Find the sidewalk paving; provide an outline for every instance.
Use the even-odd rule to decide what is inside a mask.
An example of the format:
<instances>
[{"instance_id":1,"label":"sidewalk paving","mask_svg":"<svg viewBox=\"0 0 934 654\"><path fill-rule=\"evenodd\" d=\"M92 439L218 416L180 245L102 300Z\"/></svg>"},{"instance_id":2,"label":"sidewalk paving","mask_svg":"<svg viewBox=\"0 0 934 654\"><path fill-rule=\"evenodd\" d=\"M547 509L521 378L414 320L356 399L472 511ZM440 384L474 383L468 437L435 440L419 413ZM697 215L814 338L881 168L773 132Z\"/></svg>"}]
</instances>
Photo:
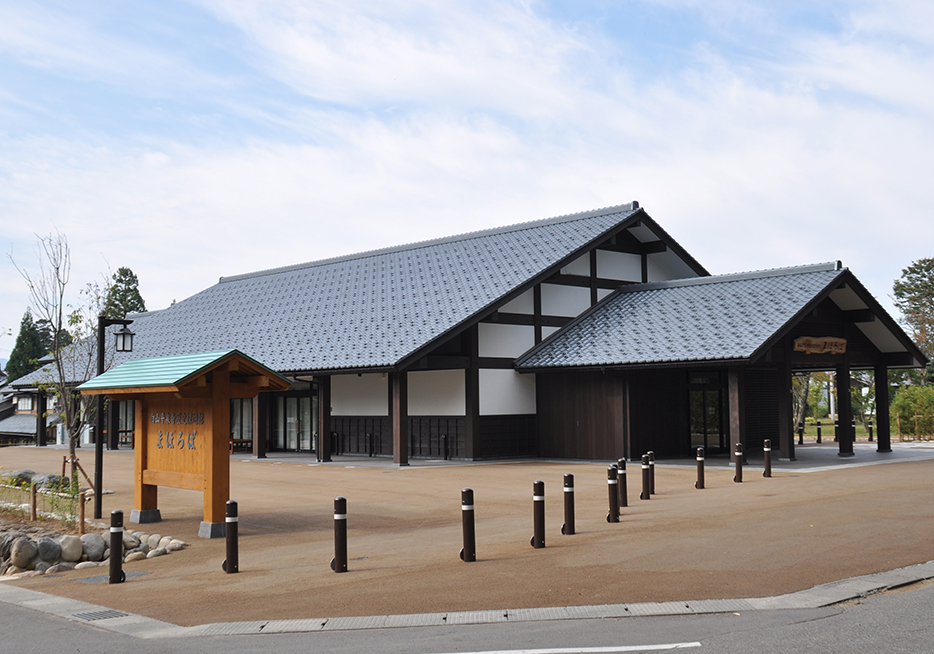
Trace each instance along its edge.
<instances>
[{"instance_id":1,"label":"sidewalk paving","mask_svg":"<svg viewBox=\"0 0 934 654\"><path fill-rule=\"evenodd\" d=\"M326 465L300 455L275 455L264 461L236 454L231 462L232 496L240 502L240 574L223 574L224 541L197 539L202 494L169 488L159 489L164 522L146 527L193 543L183 552L126 566L143 574L120 585L76 583L103 570L77 571L53 578L37 577L0 583L0 599L138 636L291 632L376 627L730 611L827 605L897 585L934 577L934 444L893 444L893 454L877 454L873 444L858 443L856 457L840 458L831 444L798 448L798 461L773 463L773 479L764 479L754 460L745 467L744 484L733 484L728 459L708 461L707 490L693 490L694 460L658 461L655 497L639 502L638 466L629 473L630 504L618 524L606 524L606 462L534 461L479 463L420 461L401 469L386 459L348 456ZM132 453L122 451L105 453L105 511L132 508ZM333 496L349 497L350 572L334 575L327 564L333 554ZM476 493L478 563L460 562L460 488L471 485ZM45 471L60 470L62 451L51 448L8 448L0 450L0 466ZM530 549L532 480L546 480L547 548ZM563 517L561 483L564 472L574 473L578 535L560 536ZM92 475L93 459L89 451L81 461Z\"/></svg>"}]
</instances>

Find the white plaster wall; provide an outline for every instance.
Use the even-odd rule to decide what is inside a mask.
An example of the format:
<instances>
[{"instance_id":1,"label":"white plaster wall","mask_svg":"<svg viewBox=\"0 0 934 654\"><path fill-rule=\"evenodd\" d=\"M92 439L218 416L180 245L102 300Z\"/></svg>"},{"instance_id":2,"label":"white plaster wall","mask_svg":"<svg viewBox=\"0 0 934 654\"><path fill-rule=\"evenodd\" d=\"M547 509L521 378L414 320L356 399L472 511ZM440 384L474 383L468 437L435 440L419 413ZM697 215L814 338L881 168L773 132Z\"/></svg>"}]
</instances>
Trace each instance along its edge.
<instances>
[{"instance_id":1,"label":"white plaster wall","mask_svg":"<svg viewBox=\"0 0 934 654\"><path fill-rule=\"evenodd\" d=\"M331 396L332 416L389 416L388 385L389 376L376 373L359 376L355 375L335 375L331 377Z\"/></svg>"},{"instance_id":2,"label":"white plaster wall","mask_svg":"<svg viewBox=\"0 0 934 654\"><path fill-rule=\"evenodd\" d=\"M465 394L466 390L465 370L439 370L437 371L413 371L408 374L408 415L413 416L464 416L466 412Z\"/></svg>"},{"instance_id":3,"label":"white plaster wall","mask_svg":"<svg viewBox=\"0 0 934 654\"><path fill-rule=\"evenodd\" d=\"M635 254L597 250L597 276L600 278L636 282L641 282L642 277L641 264L641 256Z\"/></svg>"},{"instance_id":4,"label":"white plaster wall","mask_svg":"<svg viewBox=\"0 0 934 654\"><path fill-rule=\"evenodd\" d=\"M566 286L550 284L542 284L542 315L570 317L576 317L590 307L590 289L583 287Z\"/></svg>"},{"instance_id":5,"label":"white plaster wall","mask_svg":"<svg viewBox=\"0 0 934 654\"><path fill-rule=\"evenodd\" d=\"M598 289L597 292L598 302L602 300L614 292L613 290L605 289Z\"/></svg>"},{"instance_id":6,"label":"white plaster wall","mask_svg":"<svg viewBox=\"0 0 934 654\"><path fill-rule=\"evenodd\" d=\"M534 315L534 297L533 290L530 289L513 300L502 306L499 310L500 312L530 315Z\"/></svg>"},{"instance_id":7,"label":"white plaster wall","mask_svg":"<svg viewBox=\"0 0 934 654\"><path fill-rule=\"evenodd\" d=\"M513 325L493 323L479 323L479 357L506 357L515 358L534 346L534 328L530 325Z\"/></svg>"},{"instance_id":8,"label":"white plaster wall","mask_svg":"<svg viewBox=\"0 0 934 654\"><path fill-rule=\"evenodd\" d=\"M499 415L532 414L536 413L535 390L535 375L521 375L513 370L487 369L480 369L479 374L479 409L480 415Z\"/></svg>"},{"instance_id":9,"label":"white plaster wall","mask_svg":"<svg viewBox=\"0 0 934 654\"><path fill-rule=\"evenodd\" d=\"M662 281L685 278L694 277L698 276L683 260L670 250L664 252L647 255L647 261L648 281Z\"/></svg>"},{"instance_id":10,"label":"white plaster wall","mask_svg":"<svg viewBox=\"0 0 934 654\"><path fill-rule=\"evenodd\" d=\"M590 276L590 270L589 253L586 253L560 270L562 274L585 276Z\"/></svg>"},{"instance_id":11,"label":"white plaster wall","mask_svg":"<svg viewBox=\"0 0 934 654\"><path fill-rule=\"evenodd\" d=\"M542 338L544 339L555 333L561 329L557 327L547 326L542 326Z\"/></svg>"}]
</instances>

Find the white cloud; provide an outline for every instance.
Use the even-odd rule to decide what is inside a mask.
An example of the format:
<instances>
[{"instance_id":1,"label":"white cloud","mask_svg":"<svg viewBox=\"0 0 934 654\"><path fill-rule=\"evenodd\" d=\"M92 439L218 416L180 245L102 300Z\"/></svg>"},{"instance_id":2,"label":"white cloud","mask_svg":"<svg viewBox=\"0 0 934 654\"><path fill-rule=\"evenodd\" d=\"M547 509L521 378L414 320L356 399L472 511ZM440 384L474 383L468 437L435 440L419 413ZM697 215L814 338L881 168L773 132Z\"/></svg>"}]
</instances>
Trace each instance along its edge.
<instances>
[{"instance_id":1,"label":"white cloud","mask_svg":"<svg viewBox=\"0 0 934 654\"><path fill-rule=\"evenodd\" d=\"M713 273L843 259L883 302L904 265L932 253L934 196L926 179L932 167L929 54L912 41L906 49L883 44L897 26L862 8L839 34L806 31L789 37L787 52L770 59L733 58L713 44L686 44L683 66L636 85L638 74L618 57L621 46L592 26L545 21L523 6L501 5L358 4L350 11L340 4L249 3L212 4L212 10L239 29L259 68L307 97L344 104L339 111L324 103L272 98L294 139L247 133L196 142L151 135L129 144L106 134L69 138L0 135L0 207L4 234L18 253L54 225L68 234L75 252L75 280L93 279L106 265L133 267L150 307L159 308L198 291L226 275L636 200ZM25 305L7 266L0 282L4 305L0 326L17 327ZM232 94L218 101L242 116L267 112L249 97ZM921 28L906 28L909 42Z\"/></svg>"}]
</instances>

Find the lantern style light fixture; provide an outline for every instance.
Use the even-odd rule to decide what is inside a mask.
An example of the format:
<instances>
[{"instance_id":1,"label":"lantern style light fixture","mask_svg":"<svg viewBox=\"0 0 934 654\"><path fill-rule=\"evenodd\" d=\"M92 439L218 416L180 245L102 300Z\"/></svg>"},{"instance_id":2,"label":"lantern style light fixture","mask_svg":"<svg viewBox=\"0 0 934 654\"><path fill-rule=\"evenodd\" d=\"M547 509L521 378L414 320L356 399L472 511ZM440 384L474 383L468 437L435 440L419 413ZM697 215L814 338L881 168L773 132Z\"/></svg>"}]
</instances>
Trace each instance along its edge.
<instances>
[{"instance_id":1,"label":"lantern style light fixture","mask_svg":"<svg viewBox=\"0 0 934 654\"><path fill-rule=\"evenodd\" d=\"M115 348L117 352L133 352L133 338L136 334L129 329L127 325L124 324L121 329L115 331Z\"/></svg>"}]
</instances>

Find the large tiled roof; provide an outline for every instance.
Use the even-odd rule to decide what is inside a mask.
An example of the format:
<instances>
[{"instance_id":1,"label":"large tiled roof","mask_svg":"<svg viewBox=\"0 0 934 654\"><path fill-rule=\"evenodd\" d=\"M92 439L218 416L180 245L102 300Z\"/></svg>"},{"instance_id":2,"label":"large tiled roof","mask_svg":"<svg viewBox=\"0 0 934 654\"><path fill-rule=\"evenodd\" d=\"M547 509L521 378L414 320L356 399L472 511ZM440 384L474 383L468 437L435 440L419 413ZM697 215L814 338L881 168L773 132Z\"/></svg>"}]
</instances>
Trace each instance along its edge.
<instances>
[{"instance_id":1,"label":"large tiled roof","mask_svg":"<svg viewBox=\"0 0 934 654\"><path fill-rule=\"evenodd\" d=\"M845 274L835 263L635 285L622 288L517 361L519 370L613 366L656 365L724 360L747 361L821 293Z\"/></svg>"},{"instance_id":2,"label":"large tiled roof","mask_svg":"<svg viewBox=\"0 0 934 654\"><path fill-rule=\"evenodd\" d=\"M635 204L626 205L355 255L220 279L219 283L164 310L137 319L132 328L137 333L132 358L163 356L235 348L279 372L389 368L457 329L626 221L650 220Z\"/></svg>"}]
</instances>

